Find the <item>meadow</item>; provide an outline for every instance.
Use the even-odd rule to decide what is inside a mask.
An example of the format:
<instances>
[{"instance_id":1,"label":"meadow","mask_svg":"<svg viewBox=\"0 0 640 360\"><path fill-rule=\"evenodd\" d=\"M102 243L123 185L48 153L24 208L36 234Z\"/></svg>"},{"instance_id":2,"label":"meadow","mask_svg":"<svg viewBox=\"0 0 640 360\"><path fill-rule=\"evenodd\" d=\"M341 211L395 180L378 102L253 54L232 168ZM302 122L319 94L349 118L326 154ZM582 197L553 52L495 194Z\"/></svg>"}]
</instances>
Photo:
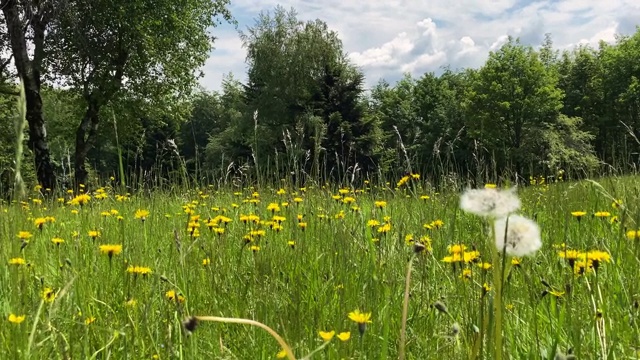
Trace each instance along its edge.
<instances>
[{"instance_id":1,"label":"meadow","mask_svg":"<svg viewBox=\"0 0 640 360\"><path fill-rule=\"evenodd\" d=\"M639 180L636 176L550 183L540 178L516 189L522 205L518 213L538 223L543 246L531 256L503 256L496 249L490 220L460 210L460 190L437 192L417 175L389 184L364 184L356 189L326 186L221 189L205 188L123 194L110 182L99 188L44 197L37 187L26 201L0 205L0 276L3 284L0 288L0 359L270 359L281 358L354 359L467 359L480 358L549 359L640 358L639 302L640 298L640 212L638 208ZM287 343L284 348L267 330L236 319L256 320L274 330Z\"/></svg>"}]
</instances>

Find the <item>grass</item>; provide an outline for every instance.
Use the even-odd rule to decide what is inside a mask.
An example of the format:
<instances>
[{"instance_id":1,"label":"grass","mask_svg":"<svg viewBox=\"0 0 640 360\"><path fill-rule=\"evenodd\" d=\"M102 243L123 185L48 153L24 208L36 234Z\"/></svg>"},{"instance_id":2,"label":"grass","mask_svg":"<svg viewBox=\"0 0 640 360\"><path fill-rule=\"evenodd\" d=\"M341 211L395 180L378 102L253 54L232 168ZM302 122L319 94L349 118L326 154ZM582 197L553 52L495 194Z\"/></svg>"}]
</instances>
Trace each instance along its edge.
<instances>
[{"instance_id":1,"label":"grass","mask_svg":"<svg viewBox=\"0 0 640 360\"><path fill-rule=\"evenodd\" d=\"M638 177L603 179L600 184L588 181L531 186L518 191L523 203L522 214L537 221L542 230L543 247L534 257L523 258L517 267L507 260L502 299L495 299L494 269L483 270L478 264L492 261L492 247L486 222L458 209L459 194L436 194L420 181L411 181L399 189L372 186L339 195L336 188L287 189L280 196L275 189L263 189L254 197L254 189L216 190L209 188L173 193L136 194L117 200L113 188L104 186L104 200L95 191L83 206L66 204L75 194L65 194L63 201L41 199L36 191L27 202L0 206L0 277L3 285L0 289L0 358L85 358L89 359L160 358L273 359L283 349L269 333L255 326L207 321L216 317L252 319L273 328L290 346L298 359L322 347L312 358L331 359L398 359L401 338L406 338L404 359L489 358L494 344L494 300L501 300L504 308L502 327L504 358L637 358L640 341L638 322L640 241L626 238L628 230L638 230ZM577 276L567 260L559 257L562 242L568 249L605 251L612 256L610 262L602 261L596 270ZM442 261L455 243L480 251L480 262L453 265ZM285 217L280 231L272 230L269 224L243 224L240 215L255 214L266 222L275 215ZM401 334L407 270L412 258L405 332ZM347 316L356 309L371 314L371 322L362 327ZM351 333L347 342L334 337L326 345L318 332L331 331ZM220 233L208 229L207 222L222 214L231 220L214 226ZM105 244L122 245L121 253L114 249L111 257L98 247ZM185 330L183 323L193 317L200 317L193 332ZM244 236L257 229L266 231L248 243ZM151 268L148 275L130 273L134 266ZM422 239L426 250L414 255L414 243ZM199 215L198 238L194 236L193 215ZM610 217L598 218L591 215L598 211L611 212ZM17 237L22 230L33 235L25 242ZM579 221L571 215L574 210L588 213ZM377 231L387 222L392 225L386 234ZM614 199L622 199L622 207L611 207ZM267 210L270 203L279 204L279 211ZM45 288L51 288L48 299L42 299ZM355 198L354 204L344 204L345 197ZM438 219L443 225L424 228ZM373 218L383 225L368 227ZM99 237L89 237L89 231L99 231ZM44 217L41 229L34 223ZM52 238L65 240L56 246Z\"/></svg>"}]
</instances>

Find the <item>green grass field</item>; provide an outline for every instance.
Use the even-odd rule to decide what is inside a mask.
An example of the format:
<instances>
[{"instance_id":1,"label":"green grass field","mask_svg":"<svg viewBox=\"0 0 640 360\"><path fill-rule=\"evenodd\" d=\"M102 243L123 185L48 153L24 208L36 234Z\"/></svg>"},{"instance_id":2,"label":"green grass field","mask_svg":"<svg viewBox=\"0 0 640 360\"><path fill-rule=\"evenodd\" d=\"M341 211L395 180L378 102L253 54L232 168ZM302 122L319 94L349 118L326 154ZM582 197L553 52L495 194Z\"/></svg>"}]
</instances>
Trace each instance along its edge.
<instances>
[{"instance_id":1,"label":"green grass field","mask_svg":"<svg viewBox=\"0 0 640 360\"><path fill-rule=\"evenodd\" d=\"M205 188L177 194L156 193L119 196L109 187L92 191L87 199L67 193L64 198L41 199L35 190L27 202L0 206L1 261L0 312L0 359L274 359L285 356L279 343L267 332L254 326L192 319L186 331L182 323L193 317L213 316L252 319L272 327L291 347L298 360L317 349L312 359L390 359L399 357L406 275L409 262L412 266L405 337L407 359L494 358L497 299L502 309L503 359L604 358L627 359L639 357L640 241L635 235L640 215L638 204L640 185L637 176L571 183L541 184L518 189L523 206L519 213L538 222L542 233L542 247L534 256L505 260L503 296L496 297L496 252L487 221L459 210L459 193L437 194L415 178L399 188L370 186L361 189L307 188L220 190ZM348 316L356 310L371 317L361 325ZM454 245L464 245L467 249L457 254Z\"/></svg>"}]
</instances>

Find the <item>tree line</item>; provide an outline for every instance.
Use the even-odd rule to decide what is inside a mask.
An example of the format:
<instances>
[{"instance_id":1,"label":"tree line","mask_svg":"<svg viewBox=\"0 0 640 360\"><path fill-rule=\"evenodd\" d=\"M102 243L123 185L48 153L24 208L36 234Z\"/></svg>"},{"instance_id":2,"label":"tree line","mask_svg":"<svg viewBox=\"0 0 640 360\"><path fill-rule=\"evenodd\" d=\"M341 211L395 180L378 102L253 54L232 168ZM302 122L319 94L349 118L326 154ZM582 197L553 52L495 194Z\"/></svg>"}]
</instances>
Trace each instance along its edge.
<instances>
[{"instance_id":1,"label":"tree line","mask_svg":"<svg viewBox=\"0 0 640 360\"><path fill-rule=\"evenodd\" d=\"M582 45L562 52L554 48L550 34L536 48L511 37L477 69L445 69L438 75L429 72L417 78L407 74L393 85L381 79L372 89L366 89L363 71L350 61L339 38L322 20L300 21L295 11L280 7L258 15L254 24L239 33L247 54L247 82L242 82L229 73L217 92L195 88L199 67L205 62L212 43L210 29L219 20L232 21L225 1L194 0L163 6L144 0L124 2L114 1L60 0L64 11L48 2L2 0L1 39L10 57L0 63L15 62L15 71L3 66L0 120L9 124L15 111L12 77L22 78L27 102L28 147L37 181L46 187L54 187L65 178L83 184L95 177L135 177L139 181L160 185L180 181L204 183L273 182L285 177L296 183L334 181L345 184L366 179L396 179L404 174L420 173L438 183L454 177L479 180L563 174L574 176L634 171L639 164L640 140L640 29L630 36L619 36L614 44ZM0 161L10 165L11 131L3 131Z\"/></svg>"}]
</instances>

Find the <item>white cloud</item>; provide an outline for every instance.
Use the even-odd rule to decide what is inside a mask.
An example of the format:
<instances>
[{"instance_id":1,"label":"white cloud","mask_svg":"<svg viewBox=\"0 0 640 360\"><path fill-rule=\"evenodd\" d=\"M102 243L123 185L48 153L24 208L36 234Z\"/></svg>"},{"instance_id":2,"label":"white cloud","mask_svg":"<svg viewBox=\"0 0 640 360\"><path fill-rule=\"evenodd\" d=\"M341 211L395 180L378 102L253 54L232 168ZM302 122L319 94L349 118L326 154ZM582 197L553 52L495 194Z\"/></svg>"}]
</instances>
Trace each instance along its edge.
<instances>
[{"instance_id":1,"label":"white cloud","mask_svg":"<svg viewBox=\"0 0 640 360\"><path fill-rule=\"evenodd\" d=\"M278 3L286 8L295 7L301 20L322 19L332 29L337 31L351 60L362 68L370 86L382 78L392 82L400 78L405 70L418 77L425 72L438 72L444 65L454 69L481 66L490 51L497 50L506 40L508 36L519 37L522 43L537 46L542 42L545 33L551 33L555 48L566 49L581 43L596 45L601 40L612 42L616 33L632 34L640 16L640 2L633 0L493 0L483 1L471 0L418 2L406 0L327 0L314 2L307 0L267 0L258 2L250 0L234 0L231 10L239 21L241 30L254 24L253 20L261 10L272 10ZM217 90L222 74L232 71L240 80L245 78L244 52L236 31L215 31L219 39L216 46L222 51L215 50L205 69L206 75L203 86Z\"/></svg>"}]
</instances>

